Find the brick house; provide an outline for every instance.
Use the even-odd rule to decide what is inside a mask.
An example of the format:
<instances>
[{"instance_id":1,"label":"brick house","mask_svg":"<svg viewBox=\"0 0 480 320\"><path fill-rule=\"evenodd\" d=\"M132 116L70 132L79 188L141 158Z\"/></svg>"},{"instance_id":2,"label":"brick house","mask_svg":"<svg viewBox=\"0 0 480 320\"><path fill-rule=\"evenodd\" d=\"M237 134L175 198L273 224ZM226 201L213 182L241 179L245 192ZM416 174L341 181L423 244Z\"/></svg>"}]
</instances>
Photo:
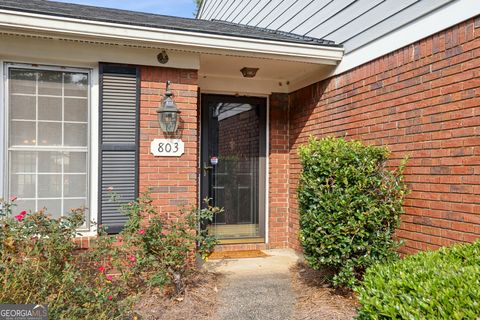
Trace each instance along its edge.
<instances>
[{"instance_id":1,"label":"brick house","mask_svg":"<svg viewBox=\"0 0 480 320\"><path fill-rule=\"evenodd\" d=\"M67 213L69 209L85 205L87 220L102 223L112 233L120 231L126 219L109 199L109 189L113 188L125 203L134 199L140 192L150 188L156 208L165 215L177 213L181 206L197 206L205 196L226 209L208 229L223 240L217 249L299 248L296 185L300 168L296 149L311 136L341 136L391 148L393 156L390 165L395 166L407 153L410 157L406 178L412 190L405 204L406 212L398 235L406 241L404 252L433 249L456 242L470 242L480 237L480 7L471 0L443 1L340 1L321 7L322 0L310 2L320 7L286 6L285 1L259 1L250 8L228 1L205 1L196 20L38 0L4 0L0 2L0 124L1 192L5 197L18 196L19 209L37 210L45 208L56 217ZM167 80L180 112L178 129L172 133L159 126L158 109L165 99ZM86 223L80 240L85 247L96 232L94 224Z\"/></svg>"}]
</instances>

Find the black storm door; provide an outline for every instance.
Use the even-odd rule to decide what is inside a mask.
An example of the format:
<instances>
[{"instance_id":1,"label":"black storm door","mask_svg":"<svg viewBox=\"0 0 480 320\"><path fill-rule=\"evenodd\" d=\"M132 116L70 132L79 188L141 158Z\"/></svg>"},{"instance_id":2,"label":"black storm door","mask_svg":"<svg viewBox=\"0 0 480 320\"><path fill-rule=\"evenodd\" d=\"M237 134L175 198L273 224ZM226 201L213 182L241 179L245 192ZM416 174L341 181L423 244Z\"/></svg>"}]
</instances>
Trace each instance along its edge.
<instances>
[{"instance_id":1,"label":"black storm door","mask_svg":"<svg viewBox=\"0 0 480 320\"><path fill-rule=\"evenodd\" d=\"M214 223L208 226L209 231L225 242L231 241L246 242L263 242L265 234L265 216L266 128L266 99L253 97L243 97L220 95L202 95L202 124L201 169L202 199L209 198L215 206L224 208L224 212L216 216Z\"/></svg>"}]
</instances>

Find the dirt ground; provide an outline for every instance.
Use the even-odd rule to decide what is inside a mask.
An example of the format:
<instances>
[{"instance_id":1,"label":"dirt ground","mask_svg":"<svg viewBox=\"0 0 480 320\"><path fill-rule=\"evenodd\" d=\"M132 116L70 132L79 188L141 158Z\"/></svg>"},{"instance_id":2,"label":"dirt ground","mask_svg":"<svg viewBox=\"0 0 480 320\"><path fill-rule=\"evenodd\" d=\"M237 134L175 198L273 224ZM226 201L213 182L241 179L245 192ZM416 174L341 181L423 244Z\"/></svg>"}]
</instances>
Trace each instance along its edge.
<instances>
[{"instance_id":1,"label":"dirt ground","mask_svg":"<svg viewBox=\"0 0 480 320\"><path fill-rule=\"evenodd\" d=\"M164 293L145 295L136 306L136 312L139 317L133 319L144 320L188 320L192 319L205 320L218 320L218 292L224 281L224 275L212 272L203 271L187 278L185 294L176 298L167 298ZM348 290L337 290L330 287L325 280L326 273L313 270L303 263L298 263L291 267L292 286L296 296L296 301L293 320L352 320L356 314L357 302L353 293Z\"/></svg>"},{"instance_id":2,"label":"dirt ground","mask_svg":"<svg viewBox=\"0 0 480 320\"><path fill-rule=\"evenodd\" d=\"M215 319L217 307L217 299L218 285L221 281L222 275L205 271L194 275L187 279L185 294L176 298L167 298L163 293L149 295L144 296L136 306L136 311L139 320L188 320L192 319L205 320Z\"/></svg>"},{"instance_id":3,"label":"dirt ground","mask_svg":"<svg viewBox=\"0 0 480 320\"><path fill-rule=\"evenodd\" d=\"M297 302L294 314L294 320L351 320L356 314L357 302L353 292L346 290L336 290L330 287L324 280L326 276L324 272L313 270L303 263L299 263L291 268L293 287L297 295Z\"/></svg>"}]
</instances>

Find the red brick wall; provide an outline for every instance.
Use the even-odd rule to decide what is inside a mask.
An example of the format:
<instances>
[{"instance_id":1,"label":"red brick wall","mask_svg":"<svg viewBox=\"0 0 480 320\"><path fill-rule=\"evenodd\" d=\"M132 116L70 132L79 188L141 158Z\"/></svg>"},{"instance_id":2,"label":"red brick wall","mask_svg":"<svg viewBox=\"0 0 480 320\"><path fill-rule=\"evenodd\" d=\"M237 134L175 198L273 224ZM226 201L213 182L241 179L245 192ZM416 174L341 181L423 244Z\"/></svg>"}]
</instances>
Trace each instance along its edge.
<instances>
[{"instance_id":1,"label":"red brick wall","mask_svg":"<svg viewBox=\"0 0 480 320\"><path fill-rule=\"evenodd\" d=\"M169 215L178 213L179 209L184 205L189 207L197 204L198 194L198 153L199 143L198 139L197 70L188 70L145 66L141 68L140 131L140 193L151 187L154 204L160 212ZM166 80L172 81L171 88L174 94L174 99L181 112L181 120L176 138L181 138L185 144L185 153L180 157L154 157L150 152L150 144L153 139L165 137L158 124L156 110L161 102L165 89Z\"/></svg>"},{"instance_id":2,"label":"red brick wall","mask_svg":"<svg viewBox=\"0 0 480 320\"><path fill-rule=\"evenodd\" d=\"M305 143L310 135L321 136L344 136L348 139L358 139L370 144L389 146L392 153L391 166L396 166L405 155L411 156L405 176L412 190L405 204L406 213L398 235L405 240L404 252L414 252L418 250L433 249L456 242L471 242L480 236L480 17L465 22L340 75L300 90L291 95L290 116L290 212L289 222L290 246L298 248L298 216L296 196L296 186L300 169L297 153L298 146Z\"/></svg>"},{"instance_id":3,"label":"red brick wall","mask_svg":"<svg viewBox=\"0 0 480 320\"><path fill-rule=\"evenodd\" d=\"M287 195L289 186L289 156L288 127L288 95L276 93L270 96L269 129L269 213L269 246L272 248L282 248L288 246L288 214L289 200Z\"/></svg>"}]
</instances>

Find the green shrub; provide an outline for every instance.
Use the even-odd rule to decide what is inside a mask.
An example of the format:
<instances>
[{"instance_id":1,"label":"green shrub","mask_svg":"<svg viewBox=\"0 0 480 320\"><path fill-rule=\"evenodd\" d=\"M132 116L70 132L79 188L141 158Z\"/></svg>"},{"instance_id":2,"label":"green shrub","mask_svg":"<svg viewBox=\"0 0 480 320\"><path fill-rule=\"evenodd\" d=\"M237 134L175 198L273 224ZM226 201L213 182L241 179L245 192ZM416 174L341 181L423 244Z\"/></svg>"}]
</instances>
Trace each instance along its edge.
<instances>
[{"instance_id":1,"label":"green shrub","mask_svg":"<svg viewBox=\"0 0 480 320\"><path fill-rule=\"evenodd\" d=\"M22 304L26 303L37 304L49 304L49 317L53 319L116 319L122 314L127 313L128 305L121 288L108 280L103 274L98 272L92 264L87 263L83 264L81 255L76 254L76 245L72 242L76 234L75 230L83 224L83 212L79 209L63 219L53 219L43 211L31 214L24 211L12 218L10 212L12 207L11 203L1 202L0 219L0 303Z\"/></svg>"},{"instance_id":2,"label":"green shrub","mask_svg":"<svg viewBox=\"0 0 480 320\"><path fill-rule=\"evenodd\" d=\"M306 260L313 269L325 268L331 270L333 274L331 281L336 285L354 286L366 268L376 263L397 257L396 250L400 244L392 237L399 223L402 212L402 204L407 190L402 178L403 164L396 172L384 168L390 152L384 147L366 146L357 141L345 141L344 139L328 138L321 139L311 138L308 144L301 147L299 153L303 169L301 173L298 192L300 216L300 240L303 247Z\"/></svg>"},{"instance_id":3,"label":"green shrub","mask_svg":"<svg viewBox=\"0 0 480 320\"><path fill-rule=\"evenodd\" d=\"M44 212L28 213L24 211L15 217L10 214L15 203L0 200L0 303L22 304L27 303L48 305L49 317L53 319L96 319L100 320L123 319L132 314L135 301L139 295L153 289L163 289L178 294L182 293L184 286L184 278L195 269L194 257L195 251L202 256L216 244L216 239L197 230L199 219L212 220L215 213L222 210L216 208L208 207L200 211L196 209L181 212L168 221L165 216L157 213L148 194L144 193L138 200L126 205L123 210L129 218L125 228L118 236L109 236L100 228L99 235L91 248L83 252L79 251L73 241L79 227L83 225L84 210L76 210L69 215L59 219L54 219ZM174 290L167 290L168 286Z\"/></svg>"},{"instance_id":4,"label":"green shrub","mask_svg":"<svg viewBox=\"0 0 480 320\"><path fill-rule=\"evenodd\" d=\"M368 269L361 286L356 288L361 306L357 319L429 319L436 320L477 319L480 315L480 241L474 244L466 245L457 245L450 248L443 248L437 251L424 252L407 257L403 260L386 264L380 264Z\"/></svg>"},{"instance_id":5,"label":"green shrub","mask_svg":"<svg viewBox=\"0 0 480 320\"><path fill-rule=\"evenodd\" d=\"M103 251L110 256L112 266L115 270L120 271L126 283L134 287L142 286L153 287L169 284L173 285L175 295L183 293L184 288L184 279L192 270L195 264L195 253L202 258L208 255L213 249L217 242L215 237L202 230L198 231L199 222L212 222L215 214L223 210L208 205L203 209L183 210L167 219L166 215L157 213L148 192L141 195L137 201L123 206L123 211L129 218L124 230L120 234L118 238L123 245L117 246L110 243ZM127 260L132 260L136 263L124 263L126 256Z\"/></svg>"}]
</instances>

